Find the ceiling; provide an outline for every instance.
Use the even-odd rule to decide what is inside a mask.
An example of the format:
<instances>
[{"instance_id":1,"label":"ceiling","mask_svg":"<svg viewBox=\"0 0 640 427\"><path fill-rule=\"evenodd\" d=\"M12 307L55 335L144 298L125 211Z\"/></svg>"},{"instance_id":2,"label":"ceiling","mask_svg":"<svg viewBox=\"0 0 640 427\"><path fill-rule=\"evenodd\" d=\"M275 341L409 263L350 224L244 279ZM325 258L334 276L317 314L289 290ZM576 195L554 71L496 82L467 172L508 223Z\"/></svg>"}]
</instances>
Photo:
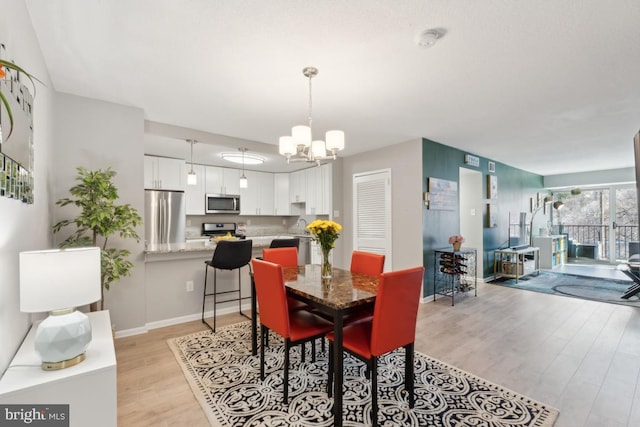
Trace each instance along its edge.
<instances>
[{"instance_id":1,"label":"ceiling","mask_svg":"<svg viewBox=\"0 0 640 427\"><path fill-rule=\"evenodd\" d=\"M226 143L232 151L252 140L251 150L276 153L278 137L289 133L291 126L308 122L308 83L301 69L315 65L320 73L313 80L313 123L315 135L335 128L346 131L346 147L339 156L348 156L422 137L542 175L633 167L633 137L640 127L640 3L636 0L484 0L312 0L82 0L26 0L54 88L59 91L142 108L148 121L179 126L185 134L169 138L148 136L146 151L162 154L161 144L188 157L189 149L183 139L198 134L203 140L194 149L196 163L210 155L204 148L219 150ZM416 34L434 27L443 35L432 48L420 48L415 42ZM274 170L283 167L284 160L274 154ZM210 134L225 135L222 143Z\"/></svg>"}]
</instances>

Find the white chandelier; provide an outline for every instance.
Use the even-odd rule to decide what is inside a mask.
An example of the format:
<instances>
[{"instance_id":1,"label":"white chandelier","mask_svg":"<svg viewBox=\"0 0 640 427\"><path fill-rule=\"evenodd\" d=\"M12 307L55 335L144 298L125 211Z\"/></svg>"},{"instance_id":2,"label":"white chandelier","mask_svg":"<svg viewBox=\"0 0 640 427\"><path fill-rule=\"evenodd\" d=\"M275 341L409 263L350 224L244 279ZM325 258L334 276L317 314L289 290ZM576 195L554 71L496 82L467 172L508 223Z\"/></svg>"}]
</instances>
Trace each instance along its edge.
<instances>
[{"instance_id":1,"label":"white chandelier","mask_svg":"<svg viewBox=\"0 0 640 427\"><path fill-rule=\"evenodd\" d=\"M279 153L286 157L288 163L293 162L314 162L319 165L321 160L336 159L337 152L344 149L344 132L339 130L331 130L326 132L326 142L322 140L314 140L312 132L312 78L318 74L318 69L313 67L307 67L303 69L303 73L309 80L309 105L308 126L305 125L293 126L291 136L282 136L279 140Z\"/></svg>"}]
</instances>

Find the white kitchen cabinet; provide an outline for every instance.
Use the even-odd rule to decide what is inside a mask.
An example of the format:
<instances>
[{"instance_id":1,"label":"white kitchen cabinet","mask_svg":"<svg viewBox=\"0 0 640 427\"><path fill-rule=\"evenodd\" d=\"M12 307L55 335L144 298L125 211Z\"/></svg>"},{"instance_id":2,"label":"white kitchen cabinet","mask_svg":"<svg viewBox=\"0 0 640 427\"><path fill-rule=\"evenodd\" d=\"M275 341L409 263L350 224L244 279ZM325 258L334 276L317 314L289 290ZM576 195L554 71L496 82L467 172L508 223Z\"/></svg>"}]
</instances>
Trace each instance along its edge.
<instances>
[{"instance_id":1,"label":"white kitchen cabinet","mask_svg":"<svg viewBox=\"0 0 640 427\"><path fill-rule=\"evenodd\" d=\"M290 215L291 213L289 198L290 182L289 173L275 173L273 179L274 177L274 215Z\"/></svg>"},{"instance_id":2,"label":"white kitchen cabinet","mask_svg":"<svg viewBox=\"0 0 640 427\"><path fill-rule=\"evenodd\" d=\"M306 184L306 170L302 170L290 173L290 203L301 203L305 202Z\"/></svg>"},{"instance_id":3,"label":"white kitchen cabinet","mask_svg":"<svg viewBox=\"0 0 640 427\"><path fill-rule=\"evenodd\" d=\"M197 181L196 185L186 185L185 193L186 203L186 215L205 215L205 166L196 164L193 165L193 170L196 174ZM191 170L192 164L187 164L185 169L185 178Z\"/></svg>"},{"instance_id":4,"label":"white kitchen cabinet","mask_svg":"<svg viewBox=\"0 0 640 427\"><path fill-rule=\"evenodd\" d=\"M184 191L186 182L185 161L181 159L177 159L162 157L144 155L144 185L145 189L156 189Z\"/></svg>"},{"instance_id":5,"label":"white kitchen cabinet","mask_svg":"<svg viewBox=\"0 0 640 427\"><path fill-rule=\"evenodd\" d=\"M306 203L305 212L308 215L329 215L331 210L331 165L327 164L319 167L310 168L305 170L306 175L305 188L305 199Z\"/></svg>"},{"instance_id":6,"label":"white kitchen cabinet","mask_svg":"<svg viewBox=\"0 0 640 427\"><path fill-rule=\"evenodd\" d=\"M218 167L210 166L206 166L205 173L206 177L205 184L205 192L211 194L236 195L240 194L239 182L241 171L237 169Z\"/></svg>"},{"instance_id":7,"label":"white kitchen cabinet","mask_svg":"<svg viewBox=\"0 0 640 427\"><path fill-rule=\"evenodd\" d=\"M274 174L265 172L249 171L244 171L248 181L248 188L239 189L241 198L241 215L274 215Z\"/></svg>"},{"instance_id":8,"label":"white kitchen cabinet","mask_svg":"<svg viewBox=\"0 0 640 427\"><path fill-rule=\"evenodd\" d=\"M54 371L44 371L41 367L41 358L35 351L34 342L37 325L33 325L0 381L0 401L3 405L16 404L20 405L61 404L69 405L69 426L74 427L92 426L105 427L115 427L117 423L117 365L112 333L109 310L86 313L91 323L92 331L92 339L86 351L86 360L74 366Z\"/></svg>"}]
</instances>

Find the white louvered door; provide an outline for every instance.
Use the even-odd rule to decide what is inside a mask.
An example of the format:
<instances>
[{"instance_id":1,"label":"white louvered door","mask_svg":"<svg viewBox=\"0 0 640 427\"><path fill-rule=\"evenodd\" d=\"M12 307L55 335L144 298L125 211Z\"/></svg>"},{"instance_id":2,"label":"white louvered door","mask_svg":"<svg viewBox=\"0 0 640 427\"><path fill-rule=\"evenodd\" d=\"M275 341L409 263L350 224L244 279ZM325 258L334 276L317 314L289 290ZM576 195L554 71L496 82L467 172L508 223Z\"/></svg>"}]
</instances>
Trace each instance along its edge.
<instances>
[{"instance_id":1,"label":"white louvered door","mask_svg":"<svg viewBox=\"0 0 640 427\"><path fill-rule=\"evenodd\" d=\"M392 267L391 224L391 173L390 169L355 174L353 179L354 245L354 250L383 254L385 255L384 271L391 271Z\"/></svg>"}]
</instances>

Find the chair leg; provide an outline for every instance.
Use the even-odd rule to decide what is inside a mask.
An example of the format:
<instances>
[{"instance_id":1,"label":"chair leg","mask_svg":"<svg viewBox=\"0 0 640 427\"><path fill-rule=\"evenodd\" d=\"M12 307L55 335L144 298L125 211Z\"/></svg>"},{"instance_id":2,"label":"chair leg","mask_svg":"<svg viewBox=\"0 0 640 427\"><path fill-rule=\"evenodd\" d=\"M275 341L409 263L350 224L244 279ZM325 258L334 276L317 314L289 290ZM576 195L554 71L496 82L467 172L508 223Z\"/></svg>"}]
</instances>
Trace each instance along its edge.
<instances>
[{"instance_id":1,"label":"chair leg","mask_svg":"<svg viewBox=\"0 0 640 427\"><path fill-rule=\"evenodd\" d=\"M411 343L405 346L405 388L409 394L409 407L414 408L415 401L414 384L414 343Z\"/></svg>"},{"instance_id":2,"label":"chair leg","mask_svg":"<svg viewBox=\"0 0 640 427\"><path fill-rule=\"evenodd\" d=\"M373 355L370 361L371 373L371 385L372 405L372 409L371 413L372 419L372 426L377 427L378 423L377 418L378 409L377 388L377 357Z\"/></svg>"},{"instance_id":3,"label":"chair leg","mask_svg":"<svg viewBox=\"0 0 640 427\"><path fill-rule=\"evenodd\" d=\"M213 331L215 334L216 326L216 322L217 316L216 312L217 306L217 270L218 269L214 268L214 291L213 295L214 301L214 305L213 309L214 313L214 317L213 321L214 325L213 327Z\"/></svg>"},{"instance_id":4,"label":"chair leg","mask_svg":"<svg viewBox=\"0 0 640 427\"><path fill-rule=\"evenodd\" d=\"M241 278L241 268L238 268L238 283L239 289L238 287L239 296L238 300L239 308L239 313L242 314L242 296L241 289L242 285Z\"/></svg>"},{"instance_id":5,"label":"chair leg","mask_svg":"<svg viewBox=\"0 0 640 427\"><path fill-rule=\"evenodd\" d=\"M290 341L287 337L285 340L285 349L284 372L284 378L283 385L284 389L283 394L283 402L286 406L288 403L288 395L289 373L289 359Z\"/></svg>"},{"instance_id":6,"label":"chair leg","mask_svg":"<svg viewBox=\"0 0 640 427\"><path fill-rule=\"evenodd\" d=\"M203 291L202 313L201 318L202 323L209 325L205 322L205 316L204 318L205 310L206 292L207 284L207 280L208 266L205 265L205 275Z\"/></svg>"},{"instance_id":7,"label":"chair leg","mask_svg":"<svg viewBox=\"0 0 640 427\"><path fill-rule=\"evenodd\" d=\"M301 361L302 363L306 363L306 343L304 342L300 344L301 357Z\"/></svg>"},{"instance_id":8,"label":"chair leg","mask_svg":"<svg viewBox=\"0 0 640 427\"><path fill-rule=\"evenodd\" d=\"M332 354L333 356L333 342L329 339L328 354L328 368L327 387L327 391L328 397L332 397L333 387L334 372L333 359Z\"/></svg>"},{"instance_id":9,"label":"chair leg","mask_svg":"<svg viewBox=\"0 0 640 427\"><path fill-rule=\"evenodd\" d=\"M266 331L266 327L262 326L261 325L260 336L260 377L261 381L264 381L264 368L265 348L265 344L264 346Z\"/></svg>"},{"instance_id":10,"label":"chair leg","mask_svg":"<svg viewBox=\"0 0 640 427\"><path fill-rule=\"evenodd\" d=\"M316 352L315 339L311 341L312 353L312 363L315 363L316 361Z\"/></svg>"}]
</instances>

